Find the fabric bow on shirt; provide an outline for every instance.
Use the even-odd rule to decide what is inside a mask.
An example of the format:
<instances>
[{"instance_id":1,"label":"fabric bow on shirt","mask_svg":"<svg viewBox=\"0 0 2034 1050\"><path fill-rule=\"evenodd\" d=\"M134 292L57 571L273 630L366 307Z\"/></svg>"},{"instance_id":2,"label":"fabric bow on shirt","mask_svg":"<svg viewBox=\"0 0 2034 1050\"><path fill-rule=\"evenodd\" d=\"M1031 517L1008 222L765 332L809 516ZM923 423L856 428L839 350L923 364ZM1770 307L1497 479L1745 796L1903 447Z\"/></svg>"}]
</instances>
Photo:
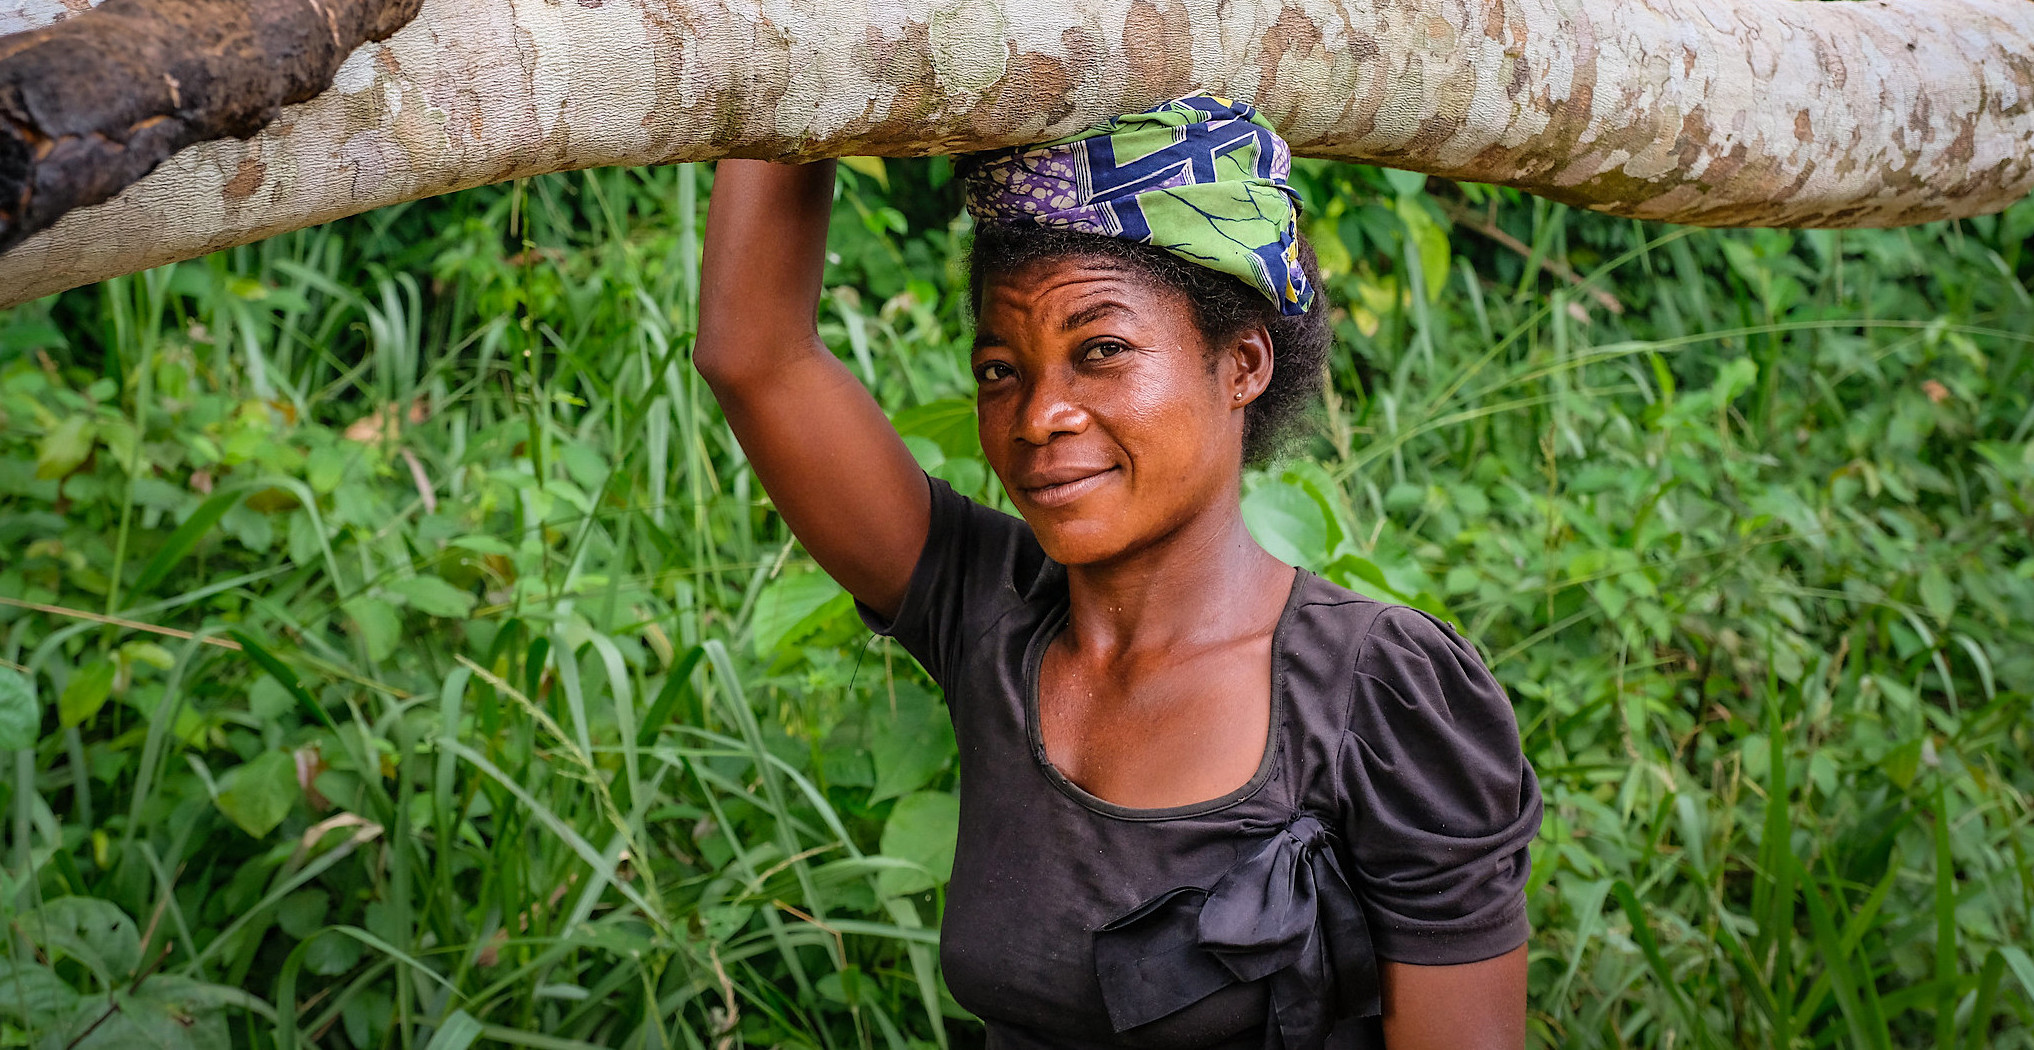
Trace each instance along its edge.
<instances>
[{"instance_id":1,"label":"fabric bow on shirt","mask_svg":"<svg viewBox=\"0 0 2034 1050\"><path fill-rule=\"evenodd\" d=\"M1275 831L1257 851L1236 864L1209 889L1181 887L1156 896L1093 934L1097 974L1112 1025L1119 1033L1177 1012L1232 984L1267 979L1272 1015L1266 1038L1267 1050L1318 1050L1339 1017L1380 1014L1376 959L1363 911L1334 854L1331 831L1316 817L1303 813Z\"/></svg>"}]
</instances>

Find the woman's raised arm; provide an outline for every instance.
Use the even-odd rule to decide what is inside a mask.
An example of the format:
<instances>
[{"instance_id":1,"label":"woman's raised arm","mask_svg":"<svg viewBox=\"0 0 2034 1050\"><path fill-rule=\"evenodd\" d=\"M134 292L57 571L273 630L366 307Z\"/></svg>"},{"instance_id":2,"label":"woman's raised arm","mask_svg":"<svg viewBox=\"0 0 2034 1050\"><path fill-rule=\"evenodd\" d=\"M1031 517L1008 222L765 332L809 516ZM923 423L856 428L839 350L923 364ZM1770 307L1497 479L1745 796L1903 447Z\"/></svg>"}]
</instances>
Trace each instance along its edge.
<instances>
[{"instance_id":1,"label":"woman's raised arm","mask_svg":"<svg viewBox=\"0 0 2034 1050\"><path fill-rule=\"evenodd\" d=\"M716 170L705 234L700 324L693 362L714 392L727 420L778 511L818 564L856 598L886 617L896 614L929 529L930 501L923 473L871 395L817 338L816 320L834 181L833 162L796 166L723 159Z\"/></svg>"}]
</instances>

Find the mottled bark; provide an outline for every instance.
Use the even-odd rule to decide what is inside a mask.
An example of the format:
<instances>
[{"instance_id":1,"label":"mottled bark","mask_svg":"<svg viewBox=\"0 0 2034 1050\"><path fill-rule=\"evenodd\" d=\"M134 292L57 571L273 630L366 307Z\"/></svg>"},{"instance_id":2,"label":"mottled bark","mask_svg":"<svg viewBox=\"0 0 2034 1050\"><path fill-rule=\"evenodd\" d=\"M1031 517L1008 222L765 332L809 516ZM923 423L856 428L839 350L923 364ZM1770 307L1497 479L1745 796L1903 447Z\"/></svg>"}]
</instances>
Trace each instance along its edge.
<instances>
[{"instance_id":1,"label":"mottled bark","mask_svg":"<svg viewBox=\"0 0 2034 1050\"><path fill-rule=\"evenodd\" d=\"M703 159L952 152L1036 140L1197 88L1253 99L1304 155L1350 158L1523 189L1616 214L1712 225L1889 226L2000 209L2034 189L2034 3L2029 0L1708 0L425 0L419 18L385 41L355 50L329 89L246 141L224 139L183 150L114 200L73 214L0 257L0 302L21 299L399 201L528 174L591 166ZM0 0L0 30L38 25L86 4L79 0Z\"/></svg>"},{"instance_id":2,"label":"mottled bark","mask_svg":"<svg viewBox=\"0 0 2034 1050\"><path fill-rule=\"evenodd\" d=\"M106 201L187 145L213 139L254 135L286 105L306 101L328 87L341 62L363 42L384 39L414 16L422 0L111 0L87 15L0 39L0 253L70 210Z\"/></svg>"}]
</instances>

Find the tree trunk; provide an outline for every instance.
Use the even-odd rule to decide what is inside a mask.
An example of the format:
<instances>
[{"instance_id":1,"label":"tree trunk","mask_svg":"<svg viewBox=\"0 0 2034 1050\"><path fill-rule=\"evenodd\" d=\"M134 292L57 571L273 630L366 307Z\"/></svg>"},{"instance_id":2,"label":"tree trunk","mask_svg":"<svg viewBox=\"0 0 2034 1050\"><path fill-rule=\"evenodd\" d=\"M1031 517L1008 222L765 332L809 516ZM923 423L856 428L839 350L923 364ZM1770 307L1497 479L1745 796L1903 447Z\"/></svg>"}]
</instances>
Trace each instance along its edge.
<instances>
[{"instance_id":1,"label":"tree trunk","mask_svg":"<svg viewBox=\"0 0 2034 1050\"><path fill-rule=\"evenodd\" d=\"M386 41L354 50L328 89L245 141L224 138L182 150L112 201L76 211L0 258L0 303L13 302L392 203L514 177L590 166L749 157L943 153L1025 143L1199 88L1253 100L1304 155L1344 158L1511 186L1613 214L1709 225L1888 226L1999 210L2034 189L2034 3L2027 0L1709 0L859 0L424 0L421 15ZM0 11L0 31L29 29L82 9L88 0L14 0Z\"/></svg>"},{"instance_id":2,"label":"tree trunk","mask_svg":"<svg viewBox=\"0 0 2034 1050\"><path fill-rule=\"evenodd\" d=\"M77 207L105 201L188 145L216 138L252 136L273 119L283 105L309 100L328 87L340 63L363 42L384 39L415 16L419 0L111 0L85 18L67 19L48 28L0 39L0 253Z\"/></svg>"}]
</instances>

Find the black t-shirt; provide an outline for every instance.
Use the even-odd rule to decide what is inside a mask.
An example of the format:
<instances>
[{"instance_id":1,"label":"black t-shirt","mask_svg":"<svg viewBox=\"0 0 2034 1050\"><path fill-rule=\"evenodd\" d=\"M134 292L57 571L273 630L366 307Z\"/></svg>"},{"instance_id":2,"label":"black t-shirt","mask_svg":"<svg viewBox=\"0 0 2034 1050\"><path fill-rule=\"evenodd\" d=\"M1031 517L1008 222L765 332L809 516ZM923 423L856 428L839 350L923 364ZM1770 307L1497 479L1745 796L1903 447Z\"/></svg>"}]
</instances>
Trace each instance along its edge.
<instances>
[{"instance_id":1,"label":"black t-shirt","mask_svg":"<svg viewBox=\"0 0 2034 1050\"><path fill-rule=\"evenodd\" d=\"M959 743L960 832L942 927L941 965L954 998L987 1022L990 1048L1341 1048L1378 1046L1375 961L1441 965L1479 961L1518 948L1528 935L1523 892L1542 805L1509 702L1471 646L1446 625L1413 609L1376 602L1300 570L1274 632L1271 726L1261 767L1248 783L1217 799L1165 809L1126 809L1086 793L1049 765L1037 726L1036 691L1041 656L1068 616L1065 570L1045 556L1025 522L974 503L933 479L930 534L894 623L862 610L873 629L896 638L944 689Z\"/></svg>"}]
</instances>

